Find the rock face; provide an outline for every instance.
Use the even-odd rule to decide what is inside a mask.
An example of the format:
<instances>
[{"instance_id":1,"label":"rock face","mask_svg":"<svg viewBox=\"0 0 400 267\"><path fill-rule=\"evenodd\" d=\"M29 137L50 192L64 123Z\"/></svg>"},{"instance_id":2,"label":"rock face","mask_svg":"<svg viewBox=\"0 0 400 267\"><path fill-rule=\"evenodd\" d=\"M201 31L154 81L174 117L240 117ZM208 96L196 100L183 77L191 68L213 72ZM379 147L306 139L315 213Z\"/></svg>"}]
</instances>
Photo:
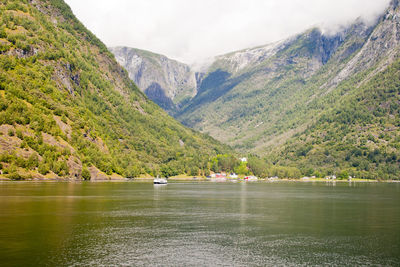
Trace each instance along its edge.
<instances>
[{"instance_id":1,"label":"rock face","mask_svg":"<svg viewBox=\"0 0 400 267\"><path fill-rule=\"evenodd\" d=\"M188 65L176 61L161 55L138 49L125 47L113 47L109 49L115 56L117 60L128 72L130 77L147 96L165 110L169 111L173 111L178 108L184 103L196 95L197 91L197 79L196 73L192 71Z\"/></svg>"},{"instance_id":2,"label":"rock face","mask_svg":"<svg viewBox=\"0 0 400 267\"><path fill-rule=\"evenodd\" d=\"M91 177L90 181L105 181L110 180L109 176L102 172L100 170L93 166L92 166L87 169L89 170Z\"/></svg>"},{"instance_id":3,"label":"rock face","mask_svg":"<svg viewBox=\"0 0 400 267\"><path fill-rule=\"evenodd\" d=\"M351 59L338 74L327 83L327 87L332 88L349 77L366 69L373 68L374 70L370 76L383 70L395 60L398 55L398 50L400 42L400 11L397 0L392 2L388 10L381 18L379 22L372 32L367 40L360 47L361 49Z\"/></svg>"}]
</instances>

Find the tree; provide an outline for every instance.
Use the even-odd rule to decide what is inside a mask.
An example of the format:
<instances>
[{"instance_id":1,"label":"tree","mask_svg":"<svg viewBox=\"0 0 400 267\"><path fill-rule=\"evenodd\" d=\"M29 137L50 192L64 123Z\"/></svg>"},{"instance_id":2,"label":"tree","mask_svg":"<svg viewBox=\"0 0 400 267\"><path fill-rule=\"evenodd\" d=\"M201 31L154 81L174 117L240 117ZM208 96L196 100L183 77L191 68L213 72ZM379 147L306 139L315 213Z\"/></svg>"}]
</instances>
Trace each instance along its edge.
<instances>
[{"instance_id":1,"label":"tree","mask_svg":"<svg viewBox=\"0 0 400 267\"><path fill-rule=\"evenodd\" d=\"M82 171L81 175L83 180L89 180L91 179L91 175L88 169L86 168L88 167L84 167L82 170Z\"/></svg>"},{"instance_id":2,"label":"tree","mask_svg":"<svg viewBox=\"0 0 400 267\"><path fill-rule=\"evenodd\" d=\"M167 178L173 176L180 174L173 168L169 165L165 165L167 164L163 165L162 165L160 169L160 172L162 176Z\"/></svg>"},{"instance_id":3,"label":"tree","mask_svg":"<svg viewBox=\"0 0 400 267\"><path fill-rule=\"evenodd\" d=\"M259 158L255 157L249 157L247 166L252 173L257 176L262 177L266 175L267 167L266 162L263 160Z\"/></svg>"},{"instance_id":4,"label":"tree","mask_svg":"<svg viewBox=\"0 0 400 267\"><path fill-rule=\"evenodd\" d=\"M29 157L26 162L26 166L28 169L32 169L38 167L39 163L38 155L36 153L32 153Z\"/></svg>"},{"instance_id":5,"label":"tree","mask_svg":"<svg viewBox=\"0 0 400 267\"><path fill-rule=\"evenodd\" d=\"M43 162L41 162L38 167L38 172L43 175L47 175L45 174L49 173L50 169L49 165L47 163Z\"/></svg>"},{"instance_id":6,"label":"tree","mask_svg":"<svg viewBox=\"0 0 400 267\"><path fill-rule=\"evenodd\" d=\"M135 178L139 176L140 176L141 172L141 171L140 167L139 167L135 165L131 166L129 166L126 170L124 174L126 178Z\"/></svg>"},{"instance_id":7,"label":"tree","mask_svg":"<svg viewBox=\"0 0 400 267\"><path fill-rule=\"evenodd\" d=\"M199 170L196 166L192 166L190 169L189 174L191 176L197 176L199 172Z\"/></svg>"},{"instance_id":8,"label":"tree","mask_svg":"<svg viewBox=\"0 0 400 267\"><path fill-rule=\"evenodd\" d=\"M337 178L340 180L344 180L349 178L349 175L347 170L342 170L344 171L339 172Z\"/></svg>"},{"instance_id":9,"label":"tree","mask_svg":"<svg viewBox=\"0 0 400 267\"><path fill-rule=\"evenodd\" d=\"M234 168L235 173L239 174L240 175L248 175L249 173L249 171L247 167L247 163L245 162L241 162L238 166Z\"/></svg>"}]
</instances>

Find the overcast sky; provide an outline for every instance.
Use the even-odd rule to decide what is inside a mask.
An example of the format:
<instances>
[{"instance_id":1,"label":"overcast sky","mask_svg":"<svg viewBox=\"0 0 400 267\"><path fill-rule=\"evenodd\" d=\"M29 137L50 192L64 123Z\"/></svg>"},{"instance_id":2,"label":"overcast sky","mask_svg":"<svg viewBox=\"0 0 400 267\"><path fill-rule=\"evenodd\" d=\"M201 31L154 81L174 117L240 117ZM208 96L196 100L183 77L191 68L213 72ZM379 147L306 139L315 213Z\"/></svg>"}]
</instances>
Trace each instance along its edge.
<instances>
[{"instance_id":1,"label":"overcast sky","mask_svg":"<svg viewBox=\"0 0 400 267\"><path fill-rule=\"evenodd\" d=\"M361 17L369 21L376 19L378 15L382 14L391 0L112 0L66 0L77 17L108 46L128 46L153 51L190 64L201 61L214 56L241 49L262 45L285 38L314 26L320 26L327 30L336 29L339 25L343 25L353 22L356 18Z\"/></svg>"}]
</instances>

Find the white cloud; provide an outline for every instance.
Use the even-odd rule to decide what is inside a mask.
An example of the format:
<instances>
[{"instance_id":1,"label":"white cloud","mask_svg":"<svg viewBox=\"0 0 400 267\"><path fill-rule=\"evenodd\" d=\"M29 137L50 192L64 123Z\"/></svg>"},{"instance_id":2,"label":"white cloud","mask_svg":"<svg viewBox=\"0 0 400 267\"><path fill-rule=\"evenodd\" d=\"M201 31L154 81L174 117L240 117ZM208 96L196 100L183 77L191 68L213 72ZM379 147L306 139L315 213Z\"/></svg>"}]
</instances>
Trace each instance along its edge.
<instances>
[{"instance_id":1,"label":"white cloud","mask_svg":"<svg viewBox=\"0 0 400 267\"><path fill-rule=\"evenodd\" d=\"M163 54L187 63L193 63L217 55L241 49L265 44L282 39L317 25L330 29L353 22L356 18L361 17L368 21L373 21L389 4L390 0L195 0L83 0L66 0L79 19L104 42L109 46L127 46L139 48Z\"/></svg>"}]
</instances>

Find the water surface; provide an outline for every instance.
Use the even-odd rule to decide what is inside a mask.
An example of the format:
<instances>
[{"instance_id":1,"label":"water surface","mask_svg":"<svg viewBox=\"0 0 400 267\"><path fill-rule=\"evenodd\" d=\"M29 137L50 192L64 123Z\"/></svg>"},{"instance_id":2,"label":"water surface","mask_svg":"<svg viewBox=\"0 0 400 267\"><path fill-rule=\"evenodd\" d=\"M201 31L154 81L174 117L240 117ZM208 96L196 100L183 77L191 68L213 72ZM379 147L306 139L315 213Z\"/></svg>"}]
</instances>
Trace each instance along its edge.
<instances>
[{"instance_id":1,"label":"water surface","mask_svg":"<svg viewBox=\"0 0 400 267\"><path fill-rule=\"evenodd\" d=\"M286 183L249 183L227 184L203 183L171 183L166 186L154 186L149 183L0 183L0 261L2 266L150 266L306 266L328 265L333 266L400 265L400 184L364 184Z\"/></svg>"}]
</instances>

